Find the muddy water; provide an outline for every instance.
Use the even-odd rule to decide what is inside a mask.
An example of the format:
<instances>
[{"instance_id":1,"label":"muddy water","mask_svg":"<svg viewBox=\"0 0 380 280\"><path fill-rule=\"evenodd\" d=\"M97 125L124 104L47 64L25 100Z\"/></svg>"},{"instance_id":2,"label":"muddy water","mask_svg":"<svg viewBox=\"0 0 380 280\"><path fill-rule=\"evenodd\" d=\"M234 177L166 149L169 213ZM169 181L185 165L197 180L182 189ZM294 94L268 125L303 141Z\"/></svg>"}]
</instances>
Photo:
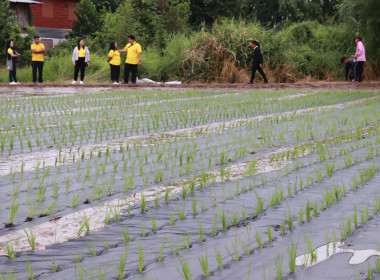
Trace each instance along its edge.
<instances>
[{"instance_id":1,"label":"muddy water","mask_svg":"<svg viewBox=\"0 0 380 280\"><path fill-rule=\"evenodd\" d=\"M330 243L316 248L313 253L317 256L313 259L310 254L299 255L296 259L296 265L299 266L310 267L329 259L336 254L345 253L349 253L353 255L349 260L349 265L356 265L361 264L369 258L373 256L380 256L380 251L372 249L363 250L359 250L344 248L340 248L345 245L343 242L338 242L334 244Z\"/></svg>"},{"instance_id":2,"label":"muddy water","mask_svg":"<svg viewBox=\"0 0 380 280\"><path fill-rule=\"evenodd\" d=\"M374 96L376 97L366 98L334 105L330 105L304 109L282 113L265 115L248 118L244 118L225 122L221 122L198 126L197 127L174 130L162 133L155 133L133 136L125 138L113 140L101 143L62 149L61 152L58 150L52 150L44 152L37 152L0 158L0 176L5 176L13 172L19 172L24 164L24 171L34 171L38 166L40 168L71 164L74 154L78 160L84 151L84 156L83 160L89 159L91 150L95 152L100 151L104 152L108 149L118 148L129 144L139 142L144 146L151 145L153 139L163 139L163 141L169 141L175 137L189 137L194 134L199 135L203 135L207 133L214 133L218 131L223 127L226 129L231 126L242 125L252 121L259 122L272 119L285 118L292 116L327 110L344 108L351 105L365 102L369 100L375 100L380 98L380 96ZM66 158L65 164L57 159L63 159Z\"/></svg>"}]
</instances>

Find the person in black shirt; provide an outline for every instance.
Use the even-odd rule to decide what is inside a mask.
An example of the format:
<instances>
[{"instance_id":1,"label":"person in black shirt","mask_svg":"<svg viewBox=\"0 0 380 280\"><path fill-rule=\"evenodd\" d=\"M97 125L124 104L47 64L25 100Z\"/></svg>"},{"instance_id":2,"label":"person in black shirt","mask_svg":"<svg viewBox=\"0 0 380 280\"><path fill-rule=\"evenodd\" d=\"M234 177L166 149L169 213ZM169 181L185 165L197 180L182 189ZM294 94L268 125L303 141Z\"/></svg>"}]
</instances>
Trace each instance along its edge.
<instances>
[{"instance_id":1,"label":"person in black shirt","mask_svg":"<svg viewBox=\"0 0 380 280\"><path fill-rule=\"evenodd\" d=\"M258 69L259 72L264 79L264 83L268 83L267 77L266 76L262 68L263 66L263 59L262 54L260 48L260 44L256 41L252 41L251 46L253 47L254 51L254 53L252 65L252 73L251 78L249 84L253 84L255 78L255 74Z\"/></svg>"},{"instance_id":2,"label":"person in black shirt","mask_svg":"<svg viewBox=\"0 0 380 280\"><path fill-rule=\"evenodd\" d=\"M341 60L342 63L345 64L345 81L347 81L349 77L351 79L349 80L355 81L355 77L354 75L355 71L354 71L356 63L354 60L351 60L345 57L344 56ZM349 73L350 71L351 69L351 74Z\"/></svg>"}]
</instances>

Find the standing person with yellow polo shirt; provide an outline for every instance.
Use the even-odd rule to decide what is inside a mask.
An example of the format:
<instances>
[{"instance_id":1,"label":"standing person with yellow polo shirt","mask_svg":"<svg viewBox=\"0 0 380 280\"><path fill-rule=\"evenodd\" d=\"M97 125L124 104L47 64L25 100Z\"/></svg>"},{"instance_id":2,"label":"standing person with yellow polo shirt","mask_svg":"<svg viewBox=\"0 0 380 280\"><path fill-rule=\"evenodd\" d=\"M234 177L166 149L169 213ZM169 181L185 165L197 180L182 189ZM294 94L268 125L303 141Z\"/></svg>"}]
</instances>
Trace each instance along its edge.
<instances>
[{"instance_id":1,"label":"standing person with yellow polo shirt","mask_svg":"<svg viewBox=\"0 0 380 280\"><path fill-rule=\"evenodd\" d=\"M44 44L40 43L40 37L38 36L34 36L34 44L31 44L32 56L32 63L33 83L36 84L37 82L37 69L38 71L38 82L43 85L43 74L44 56L45 52L46 52Z\"/></svg>"},{"instance_id":2,"label":"standing person with yellow polo shirt","mask_svg":"<svg viewBox=\"0 0 380 280\"><path fill-rule=\"evenodd\" d=\"M14 46L14 42L13 41L9 41L7 44L7 59L9 62L9 81L11 85L21 84L17 81L16 72L16 67L17 59L20 54L17 51Z\"/></svg>"},{"instance_id":3,"label":"standing person with yellow polo shirt","mask_svg":"<svg viewBox=\"0 0 380 280\"><path fill-rule=\"evenodd\" d=\"M117 43L115 42L111 42L110 45L109 49L108 58L111 69L111 79L112 83L118 85L119 83L120 70L120 66L121 62L120 53L117 48Z\"/></svg>"},{"instance_id":4,"label":"standing person with yellow polo shirt","mask_svg":"<svg viewBox=\"0 0 380 280\"><path fill-rule=\"evenodd\" d=\"M124 84L128 84L129 77L129 73L131 70L132 74L132 84L136 84L137 73L137 69L138 65L141 65L141 56L142 50L140 44L139 45L136 41L135 43L135 36L131 34L128 38L128 42L129 42L124 49L119 51L120 53L127 52L127 58L125 63L124 76Z\"/></svg>"},{"instance_id":5,"label":"standing person with yellow polo shirt","mask_svg":"<svg viewBox=\"0 0 380 280\"><path fill-rule=\"evenodd\" d=\"M73 84L77 84L78 75L79 73L79 69L81 72L81 78L80 83L82 86L85 74L85 68L90 65L90 53L88 48L84 45L84 41L83 39L79 39L76 47L74 48L72 58L73 65L75 66L74 71L74 79L72 83Z\"/></svg>"}]
</instances>

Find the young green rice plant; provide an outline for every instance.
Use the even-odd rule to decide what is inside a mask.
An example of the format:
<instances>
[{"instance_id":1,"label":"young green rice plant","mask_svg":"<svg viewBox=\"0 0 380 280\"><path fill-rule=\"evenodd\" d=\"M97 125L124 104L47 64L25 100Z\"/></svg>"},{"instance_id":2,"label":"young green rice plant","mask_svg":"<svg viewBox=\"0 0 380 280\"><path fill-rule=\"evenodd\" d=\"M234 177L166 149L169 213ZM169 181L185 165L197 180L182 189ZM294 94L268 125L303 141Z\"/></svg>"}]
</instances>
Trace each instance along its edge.
<instances>
[{"instance_id":1,"label":"young green rice plant","mask_svg":"<svg viewBox=\"0 0 380 280\"><path fill-rule=\"evenodd\" d=\"M128 255L129 249L129 245L128 245L125 251L125 253L120 256L119 262L115 262L114 265L115 268L118 273L118 279L120 280L125 279L126 276L124 271L125 271Z\"/></svg>"},{"instance_id":2,"label":"young green rice plant","mask_svg":"<svg viewBox=\"0 0 380 280\"><path fill-rule=\"evenodd\" d=\"M19 202L18 196L16 195L11 202L9 207L8 222L4 225L7 227L9 227L13 226L15 220L18 213L20 203Z\"/></svg>"},{"instance_id":3,"label":"young green rice plant","mask_svg":"<svg viewBox=\"0 0 380 280\"><path fill-rule=\"evenodd\" d=\"M232 218L234 226L238 226L238 221L239 223L238 216L238 210L234 211L232 214Z\"/></svg>"},{"instance_id":4,"label":"young green rice plant","mask_svg":"<svg viewBox=\"0 0 380 280\"><path fill-rule=\"evenodd\" d=\"M281 280L282 279L283 269L283 260L280 256L279 252L277 252L275 256L275 262L276 276L277 280Z\"/></svg>"},{"instance_id":5,"label":"young green rice plant","mask_svg":"<svg viewBox=\"0 0 380 280\"><path fill-rule=\"evenodd\" d=\"M177 247L174 247L173 243L171 241L170 237L167 237L168 242L173 255L177 255L181 249L183 244L182 245L182 241L180 240L177 245Z\"/></svg>"},{"instance_id":6,"label":"young green rice plant","mask_svg":"<svg viewBox=\"0 0 380 280\"><path fill-rule=\"evenodd\" d=\"M380 273L380 259L376 259L375 263L376 267L376 272L379 273Z\"/></svg>"},{"instance_id":7,"label":"young green rice plant","mask_svg":"<svg viewBox=\"0 0 380 280\"><path fill-rule=\"evenodd\" d=\"M356 230L357 228L358 230L358 220L357 209L355 205L354 208L354 214L352 216L352 220L354 224Z\"/></svg>"},{"instance_id":8,"label":"young green rice plant","mask_svg":"<svg viewBox=\"0 0 380 280\"><path fill-rule=\"evenodd\" d=\"M141 213L145 213L146 209L146 200L144 195L141 195Z\"/></svg>"},{"instance_id":9,"label":"young green rice plant","mask_svg":"<svg viewBox=\"0 0 380 280\"><path fill-rule=\"evenodd\" d=\"M284 236L285 232L285 226L286 222L285 221L285 216L284 219L280 226L280 232L281 236Z\"/></svg>"},{"instance_id":10,"label":"young green rice plant","mask_svg":"<svg viewBox=\"0 0 380 280\"><path fill-rule=\"evenodd\" d=\"M160 197L156 196L154 202L154 208L157 209L158 208L159 198Z\"/></svg>"},{"instance_id":11,"label":"young green rice plant","mask_svg":"<svg viewBox=\"0 0 380 280\"><path fill-rule=\"evenodd\" d=\"M184 220L185 218L185 203L182 209L178 208L177 209L179 217L180 220Z\"/></svg>"},{"instance_id":12,"label":"young green rice plant","mask_svg":"<svg viewBox=\"0 0 380 280\"><path fill-rule=\"evenodd\" d=\"M157 225L156 221L152 215L151 214L152 229L153 232L157 232Z\"/></svg>"},{"instance_id":13,"label":"young green rice plant","mask_svg":"<svg viewBox=\"0 0 380 280\"><path fill-rule=\"evenodd\" d=\"M166 187L165 194L165 205L169 204L168 203L169 195L170 190L167 188Z\"/></svg>"},{"instance_id":14,"label":"young green rice plant","mask_svg":"<svg viewBox=\"0 0 380 280\"><path fill-rule=\"evenodd\" d=\"M199 218L198 223L198 227L199 239L201 243L202 241L203 243L204 239L203 233L204 235L202 222Z\"/></svg>"},{"instance_id":15,"label":"young green rice plant","mask_svg":"<svg viewBox=\"0 0 380 280\"><path fill-rule=\"evenodd\" d=\"M89 253L90 251L91 256L96 257L97 255L96 248L94 242L87 242L87 246Z\"/></svg>"},{"instance_id":16,"label":"young green rice plant","mask_svg":"<svg viewBox=\"0 0 380 280\"><path fill-rule=\"evenodd\" d=\"M223 260L222 256L219 249L218 251L215 247L214 249L216 260L221 271L222 269L223 271L224 266L223 268Z\"/></svg>"},{"instance_id":17,"label":"young green rice plant","mask_svg":"<svg viewBox=\"0 0 380 280\"><path fill-rule=\"evenodd\" d=\"M144 221L141 228L141 233L142 237L146 237L146 226Z\"/></svg>"},{"instance_id":18,"label":"young green rice plant","mask_svg":"<svg viewBox=\"0 0 380 280\"><path fill-rule=\"evenodd\" d=\"M224 210L222 211L219 209L220 220L222 225L223 230L226 231L227 231L227 226L228 228L227 222L227 218Z\"/></svg>"},{"instance_id":19,"label":"young green rice plant","mask_svg":"<svg viewBox=\"0 0 380 280\"><path fill-rule=\"evenodd\" d=\"M194 218L197 214L197 199L198 198L194 197L192 203L192 211Z\"/></svg>"},{"instance_id":20,"label":"young green rice plant","mask_svg":"<svg viewBox=\"0 0 380 280\"><path fill-rule=\"evenodd\" d=\"M239 253L238 240L236 237L235 240L232 244L233 250L233 254L229 249L227 245L225 245L225 247L227 252L231 257L233 261L240 261Z\"/></svg>"},{"instance_id":21,"label":"young green rice plant","mask_svg":"<svg viewBox=\"0 0 380 280\"><path fill-rule=\"evenodd\" d=\"M294 273L295 272L296 262L297 251L298 243L294 241L292 241L290 247L288 244L287 249L289 257L289 267L290 271Z\"/></svg>"},{"instance_id":22,"label":"young green rice plant","mask_svg":"<svg viewBox=\"0 0 380 280\"><path fill-rule=\"evenodd\" d=\"M33 251L35 250L35 246L36 236L33 230L32 229L31 227L28 232L26 229L23 229L24 232L27 238L27 240L30 246Z\"/></svg>"},{"instance_id":23,"label":"young green rice plant","mask_svg":"<svg viewBox=\"0 0 380 280\"><path fill-rule=\"evenodd\" d=\"M288 228L291 232L293 229L293 217L290 211L290 207L288 205Z\"/></svg>"},{"instance_id":24,"label":"young green rice plant","mask_svg":"<svg viewBox=\"0 0 380 280\"><path fill-rule=\"evenodd\" d=\"M304 239L305 247L310 255L311 259L314 260L317 258L317 255L315 251L313 250L312 241L311 233L305 233L304 235Z\"/></svg>"},{"instance_id":25,"label":"young green rice plant","mask_svg":"<svg viewBox=\"0 0 380 280\"><path fill-rule=\"evenodd\" d=\"M126 224L123 228L122 232L120 234L123 241L123 242L127 243L131 242L131 238L129 234L129 231L127 226Z\"/></svg>"},{"instance_id":26,"label":"young green rice plant","mask_svg":"<svg viewBox=\"0 0 380 280\"><path fill-rule=\"evenodd\" d=\"M272 229L271 225L268 225L267 228L267 233L269 242L272 243L273 242L272 233Z\"/></svg>"},{"instance_id":27,"label":"young green rice plant","mask_svg":"<svg viewBox=\"0 0 380 280\"><path fill-rule=\"evenodd\" d=\"M177 270L180 274L185 280L190 280L192 279L190 267L188 261L183 258L181 260L181 258L179 259L181 266L181 271L177 266Z\"/></svg>"},{"instance_id":28,"label":"young green rice plant","mask_svg":"<svg viewBox=\"0 0 380 280\"><path fill-rule=\"evenodd\" d=\"M164 239L159 252L160 253L156 254L156 262L162 262L163 256L165 245L165 239Z\"/></svg>"},{"instance_id":29,"label":"young green rice plant","mask_svg":"<svg viewBox=\"0 0 380 280\"><path fill-rule=\"evenodd\" d=\"M374 200L374 215L376 215L380 210L380 198L378 197L377 196Z\"/></svg>"},{"instance_id":30,"label":"young green rice plant","mask_svg":"<svg viewBox=\"0 0 380 280\"><path fill-rule=\"evenodd\" d=\"M142 272L143 268L144 270L145 259L145 255L142 248L140 243L137 240L138 253L139 257L138 261L139 265L139 272Z\"/></svg>"},{"instance_id":31,"label":"young green rice plant","mask_svg":"<svg viewBox=\"0 0 380 280\"><path fill-rule=\"evenodd\" d=\"M306 218L306 221L310 221L311 217L311 204L309 200L308 199L306 206L305 214Z\"/></svg>"},{"instance_id":32,"label":"young green rice plant","mask_svg":"<svg viewBox=\"0 0 380 280\"><path fill-rule=\"evenodd\" d=\"M206 206L206 202L207 201L203 200L201 202L201 210L202 212L206 211L207 207Z\"/></svg>"},{"instance_id":33,"label":"young green rice plant","mask_svg":"<svg viewBox=\"0 0 380 280\"><path fill-rule=\"evenodd\" d=\"M367 274L367 278L368 280L372 280L372 276L373 278L372 273L372 269L370 263L368 262Z\"/></svg>"},{"instance_id":34,"label":"young green rice plant","mask_svg":"<svg viewBox=\"0 0 380 280\"><path fill-rule=\"evenodd\" d=\"M4 250L6 253L9 259L12 259L18 256L18 254L15 250L14 245L11 241L9 241L4 244Z\"/></svg>"},{"instance_id":35,"label":"young green rice plant","mask_svg":"<svg viewBox=\"0 0 380 280\"><path fill-rule=\"evenodd\" d=\"M260 248L263 248L263 244L261 238L261 232L257 230L255 230L255 238L257 243Z\"/></svg>"},{"instance_id":36,"label":"young green rice plant","mask_svg":"<svg viewBox=\"0 0 380 280\"><path fill-rule=\"evenodd\" d=\"M207 245L206 248L205 256L203 256L199 257L199 262L203 272L203 276L207 277L211 275L210 274L208 262L207 249Z\"/></svg>"},{"instance_id":37,"label":"young green rice plant","mask_svg":"<svg viewBox=\"0 0 380 280\"><path fill-rule=\"evenodd\" d=\"M79 202L79 197L80 193L76 193L78 194L72 196L71 207L72 208L74 208L78 206Z\"/></svg>"},{"instance_id":38,"label":"young green rice plant","mask_svg":"<svg viewBox=\"0 0 380 280\"><path fill-rule=\"evenodd\" d=\"M169 224L171 227L174 223L175 217L173 213L171 212L170 211L169 218Z\"/></svg>"},{"instance_id":39,"label":"young green rice plant","mask_svg":"<svg viewBox=\"0 0 380 280\"><path fill-rule=\"evenodd\" d=\"M29 280L33 280L35 279L34 272L34 268L32 268L30 263L27 257L27 255L25 255L25 259L27 266L27 268L29 276Z\"/></svg>"},{"instance_id":40,"label":"young green rice plant","mask_svg":"<svg viewBox=\"0 0 380 280\"><path fill-rule=\"evenodd\" d=\"M318 203L316 200L314 203L313 212L313 216L316 217L318 213Z\"/></svg>"},{"instance_id":41,"label":"young green rice plant","mask_svg":"<svg viewBox=\"0 0 380 280\"><path fill-rule=\"evenodd\" d=\"M299 213L298 220L298 224L301 225L303 224L304 217L303 208L301 208Z\"/></svg>"}]
</instances>

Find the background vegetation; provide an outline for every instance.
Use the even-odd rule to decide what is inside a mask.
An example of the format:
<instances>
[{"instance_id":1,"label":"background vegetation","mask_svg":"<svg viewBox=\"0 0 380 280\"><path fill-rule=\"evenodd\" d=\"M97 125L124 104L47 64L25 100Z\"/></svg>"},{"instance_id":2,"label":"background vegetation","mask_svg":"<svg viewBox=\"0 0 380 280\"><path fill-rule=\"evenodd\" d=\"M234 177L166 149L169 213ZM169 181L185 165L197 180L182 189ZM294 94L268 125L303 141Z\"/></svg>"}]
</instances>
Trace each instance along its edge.
<instances>
[{"instance_id":1,"label":"background vegetation","mask_svg":"<svg viewBox=\"0 0 380 280\"><path fill-rule=\"evenodd\" d=\"M351 55L355 52L354 36L360 34L364 39L368 61L365 73L367 79L379 78L380 58L380 19L379 15L380 1L374 0L331 0L327 1L315 0L235 0L231 1L213 0L81 0L76 11L78 19L73 25L73 30L67 41L49 51L46 67L52 71L45 71L45 81L64 81L70 79L73 71L70 58L72 50L78 38L84 38L92 53L92 62L87 74L91 81L108 81L109 67L106 60L109 42L116 40L121 48L126 44L128 35L134 34L143 48L143 64L139 70L140 78L146 77L156 80L174 80L212 82L243 82L248 80L252 51L249 44L252 39L258 40L261 44L265 62L264 66L272 82L291 82L303 79L330 80L342 79L343 70L340 57ZM0 42L3 46L8 39L13 37L24 58L19 62L26 65L30 58L29 47L30 37L21 38L20 29L15 23L6 1L0 1ZM19 72L20 80L30 80L30 69ZM7 81L6 70L0 70L0 81ZM5 47L0 52L2 58L5 57ZM34 30L28 30L31 36Z\"/></svg>"}]
</instances>

